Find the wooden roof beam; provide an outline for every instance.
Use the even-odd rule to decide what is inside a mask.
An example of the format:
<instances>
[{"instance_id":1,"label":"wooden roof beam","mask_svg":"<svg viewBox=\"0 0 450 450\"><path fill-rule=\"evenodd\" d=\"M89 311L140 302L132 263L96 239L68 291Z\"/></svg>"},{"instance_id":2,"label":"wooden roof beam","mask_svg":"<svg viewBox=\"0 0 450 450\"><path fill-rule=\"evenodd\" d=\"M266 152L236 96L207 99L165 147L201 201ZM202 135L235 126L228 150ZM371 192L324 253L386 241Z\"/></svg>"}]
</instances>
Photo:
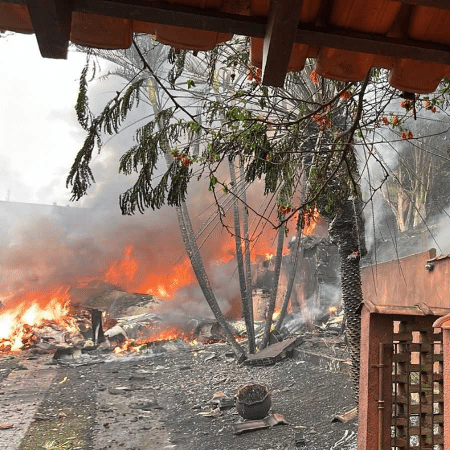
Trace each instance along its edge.
<instances>
[{"instance_id":1,"label":"wooden roof beam","mask_svg":"<svg viewBox=\"0 0 450 450\"><path fill-rule=\"evenodd\" d=\"M28 0L28 7L33 27L38 43L40 51L42 56L47 58L64 59L67 57L71 26L72 4L72 0Z\"/></svg>"},{"instance_id":2,"label":"wooden roof beam","mask_svg":"<svg viewBox=\"0 0 450 450\"><path fill-rule=\"evenodd\" d=\"M450 3L446 0L392 0L407 4L421 6L433 7L442 9L446 10L450 10Z\"/></svg>"},{"instance_id":3,"label":"wooden roof beam","mask_svg":"<svg viewBox=\"0 0 450 450\"><path fill-rule=\"evenodd\" d=\"M299 21L299 11L303 0L272 0L267 24L266 33L264 38L262 68L262 84L277 87L282 87L288 70L288 66L292 48L296 38L297 29Z\"/></svg>"},{"instance_id":4,"label":"wooden roof beam","mask_svg":"<svg viewBox=\"0 0 450 450\"><path fill-rule=\"evenodd\" d=\"M402 58L422 61L437 62L448 65L450 65L450 46L428 42L418 41L410 39L389 37L339 29L333 29L329 27L317 27L300 24L297 30L296 42L307 44L318 47L327 47L385 56L396 58Z\"/></svg>"}]
</instances>

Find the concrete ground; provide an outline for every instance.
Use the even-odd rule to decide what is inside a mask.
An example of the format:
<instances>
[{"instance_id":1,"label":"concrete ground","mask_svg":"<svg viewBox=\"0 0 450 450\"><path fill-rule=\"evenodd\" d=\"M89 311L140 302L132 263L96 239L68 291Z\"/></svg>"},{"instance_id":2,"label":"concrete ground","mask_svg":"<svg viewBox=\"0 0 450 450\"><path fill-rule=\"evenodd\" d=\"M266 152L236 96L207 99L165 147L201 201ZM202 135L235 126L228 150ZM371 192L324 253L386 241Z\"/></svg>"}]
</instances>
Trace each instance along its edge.
<instances>
[{"instance_id":1,"label":"concrete ground","mask_svg":"<svg viewBox=\"0 0 450 450\"><path fill-rule=\"evenodd\" d=\"M349 377L340 371L333 371L333 364L319 366L303 357L306 353L298 352L296 356L268 367L251 367L237 364L228 354L228 345L212 344L197 348L173 346L172 350L149 354L113 356L109 353L89 354L77 359L67 359L55 365L50 354L33 354L24 352L17 356L0 358L0 448L6 450L37 450L42 449L101 450L105 449L150 450L170 449L189 450L209 450L236 449L249 450L294 449L296 440L308 450L346 450L351 448L356 438L356 420L346 423L332 422L333 416L353 408L353 394ZM271 390L272 412L283 414L289 424L237 435L233 434L231 425L242 421L235 408L213 411L209 401L216 392L221 391L230 397L234 396L238 388L250 382L264 383Z\"/></svg>"}]
</instances>

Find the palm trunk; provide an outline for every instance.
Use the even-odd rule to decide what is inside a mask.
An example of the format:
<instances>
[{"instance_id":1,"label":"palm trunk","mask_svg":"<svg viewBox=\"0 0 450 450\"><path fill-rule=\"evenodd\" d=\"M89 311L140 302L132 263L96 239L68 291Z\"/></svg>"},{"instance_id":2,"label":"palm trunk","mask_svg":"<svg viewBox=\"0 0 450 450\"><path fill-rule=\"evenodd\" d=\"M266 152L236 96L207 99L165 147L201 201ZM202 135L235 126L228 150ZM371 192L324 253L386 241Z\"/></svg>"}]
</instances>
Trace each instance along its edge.
<instances>
[{"instance_id":1,"label":"palm trunk","mask_svg":"<svg viewBox=\"0 0 450 450\"><path fill-rule=\"evenodd\" d=\"M235 244L239 278L241 296L242 300L244 318L246 326L248 338L249 350L250 353L255 353L255 340L253 323L252 323L249 306L244 266L244 262L241 243L242 243L241 234L240 219L238 197L240 193L236 181L235 169L233 161L229 161L229 166L231 182L232 186L234 215L234 232Z\"/></svg>"},{"instance_id":2,"label":"palm trunk","mask_svg":"<svg viewBox=\"0 0 450 450\"><path fill-rule=\"evenodd\" d=\"M283 222L282 226L279 228L278 233L277 249L275 259L274 277L274 281L269 301L267 315L265 324L263 340L261 348L267 347L269 341L271 328L272 324L272 318L275 308L278 289L279 278L281 269L282 255L283 244L285 232L285 223Z\"/></svg>"},{"instance_id":3,"label":"palm trunk","mask_svg":"<svg viewBox=\"0 0 450 450\"><path fill-rule=\"evenodd\" d=\"M341 275L342 297L347 329L347 337L352 363L352 375L356 397L358 399L359 389L360 359L361 313L361 308L363 301L361 283L360 264L360 257L365 254L364 235L364 223L362 215L361 200L349 200L344 202L339 213L336 216L331 223L329 229L331 239L338 247L341 263Z\"/></svg>"}]
</instances>

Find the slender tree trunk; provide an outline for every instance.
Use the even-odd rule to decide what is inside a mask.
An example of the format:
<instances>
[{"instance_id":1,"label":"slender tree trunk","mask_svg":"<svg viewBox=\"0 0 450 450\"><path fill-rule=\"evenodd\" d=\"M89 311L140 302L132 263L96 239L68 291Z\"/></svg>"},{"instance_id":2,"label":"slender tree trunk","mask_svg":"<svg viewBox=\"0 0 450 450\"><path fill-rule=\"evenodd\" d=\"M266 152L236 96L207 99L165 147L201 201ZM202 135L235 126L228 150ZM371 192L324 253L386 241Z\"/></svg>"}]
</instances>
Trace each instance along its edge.
<instances>
[{"instance_id":1,"label":"slender tree trunk","mask_svg":"<svg viewBox=\"0 0 450 450\"><path fill-rule=\"evenodd\" d=\"M302 211L300 209L296 227L295 245L293 251L291 251L291 266L289 274L288 282L280 313L274 330L280 331L281 327L286 315L289 302L291 297L295 279L297 272L298 263L300 256L302 229L303 222ZM303 204L305 196L306 182L305 161L302 161L302 174L299 187L300 204Z\"/></svg>"},{"instance_id":2,"label":"slender tree trunk","mask_svg":"<svg viewBox=\"0 0 450 450\"><path fill-rule=\"evenodd\" d=\"M275 258L274 279L273 286L271 291L271 295L269 301L267 315L265 324L263 340L261 348L266 348L269 342L270 334L272 323L272 318L275 308L278 290L279 276L280 276L282 257L282 253L285 231L285 222L279 229L278 232L277 249Z\"/></svg>"},{"instance_id":3,"label":"slender tree trunk","mask_svg":"<svg viewBox=\"0 0 450 450\"><path fill-rule=\"evenodd\" d=\"M255 340L253 324L249 306L247 289L243 257L241 232L239 208L238 198L240 194L240 190L236 181L235 169L233 161L229 161L229 166L233 197L234 219L234 232L235 244L239 278L241 296L242 300L244 318L246 326L250 353L255 353Z\"/></svg>"},{"instance_id":4,"label":"slender tree trunk","mask_svg":"<svg viewBox=\"0 0 450 450\"><path fill-rule=\"evenodd\" d=\"M277 322L275 326L275 330L280 331L283 322L287 313L288 305L290 300L295 279L297 272L298 263L300 255L301 242L302 230L302 223L301 212L300 210L297 222L296 240L294 248L291 254L291 265L288 282L280 313Z\"/></svg>"},{"instance_id":5,"label":"slender tree trunk","mask_svg":"<svg viewBox=\"0 0 450 450\"><path fill-rule=\"evenodd\" d=\"M249 216L247 207L246 206L246 186L244 174L244 166L243 159L240 160L240 178L243 184L242 193L243 208L242 214L242 218L244 234L244 266L246 279L247 295L247 302L249 310L249 314L251 323L251 328L253 331L253 341L251 344L255 352L256 347L255 344L254 325L253 302L253 285L251 269L250 241L249 232L249 224L248 220Z\"/></svg>"},{"instance_id":6,"label":"slender tree trunk","mask_svg":"<svg viewBox=\"0 0 450 450\"><path fill-rule=\"evenodd\" d=\"M234 337L230 327L223 315L219 305L211 287L196 241L186 203L182 202L181 206L176 207L177 216L181 233L185 248L200 287L207 302L217 321L222 328L230 344L233 348L239 362L245 360L246 356L244 351ZM162 146L167 166L170 166L174 161L172 156L169 151L169 146L166 141ZM160 112L157 103L152 103L155 116ZM159 123L160 130L162 125Z\"/></svg>"}]
</instances>

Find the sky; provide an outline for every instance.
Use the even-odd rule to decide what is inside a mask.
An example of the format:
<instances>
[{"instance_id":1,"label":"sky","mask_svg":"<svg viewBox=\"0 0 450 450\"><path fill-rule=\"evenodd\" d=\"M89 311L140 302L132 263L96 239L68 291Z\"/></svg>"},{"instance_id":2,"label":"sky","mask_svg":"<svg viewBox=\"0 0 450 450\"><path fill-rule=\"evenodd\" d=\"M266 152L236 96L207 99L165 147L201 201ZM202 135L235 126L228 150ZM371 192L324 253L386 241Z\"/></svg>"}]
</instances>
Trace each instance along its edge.
<instances>
[{"instance_id":1,"label":"sky","mask_svg":"<svg viewBox=\"0 0 450 450\"><path fill-rule=\"evenodd\" d=\"M68 60L54 60L42 58L34 35L14 34L0 38L0 94L1 101L0 116L0 201L9 201L66 205L70 202L70 192L65 187L65 180L75 155L83 142L84 133L77 121L74 107L76 100L80 73L85 62L85 55L69 51Z\"/></svg>"}]
</instances>

